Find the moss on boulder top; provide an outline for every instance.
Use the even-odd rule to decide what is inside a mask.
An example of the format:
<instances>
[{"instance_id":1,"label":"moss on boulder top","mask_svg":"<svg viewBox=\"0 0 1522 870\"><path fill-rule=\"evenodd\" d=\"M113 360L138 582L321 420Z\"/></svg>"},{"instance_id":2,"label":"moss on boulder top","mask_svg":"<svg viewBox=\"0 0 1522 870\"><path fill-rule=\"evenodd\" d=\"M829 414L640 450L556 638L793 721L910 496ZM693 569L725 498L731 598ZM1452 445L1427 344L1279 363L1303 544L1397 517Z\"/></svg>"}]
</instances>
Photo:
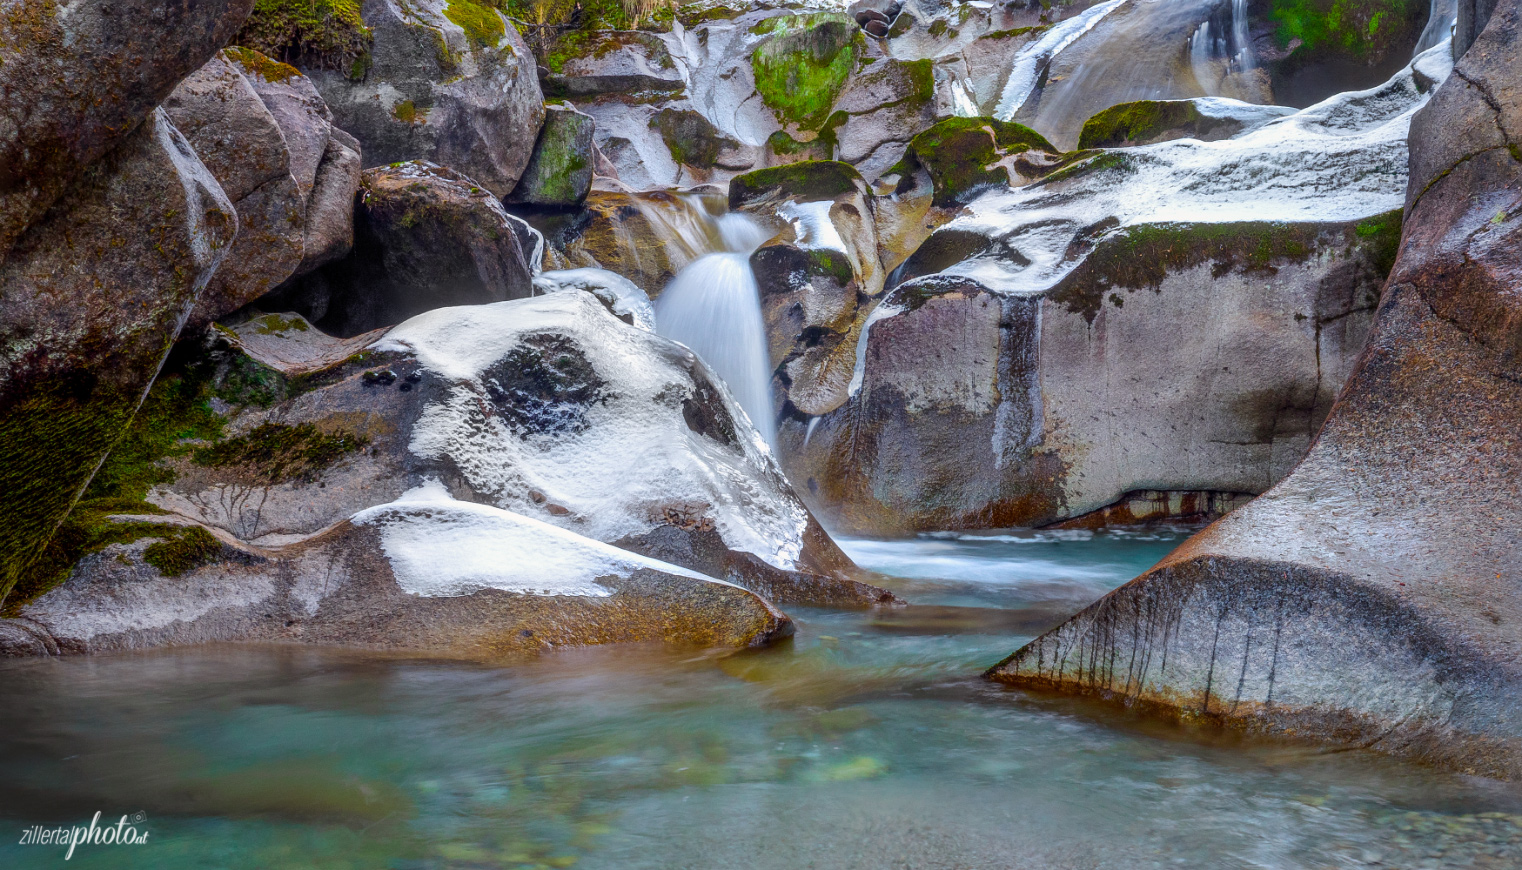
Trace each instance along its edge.
<instances>
[{"instance_id":1,"label":"moss on boulder top","mask_svg":"<svg viewBox=\"0 0 1522 870\"><path fill-rule=\"evenodd\" d=\"M839 13L815 13L767 18L752 30L771 34L753 52L751 60L758 94L781 122L803 129L816 129L825 123L864 49L865 41L853 20Z\"/></svg>"},{"instance_id":2,"label":"moss on boulder top","mask_svg":"<svg viewBox=\"0 0 1522 870\"><path fill-rule=\"evenodd\" d=\"M372 34L361 18L359 0L256 0L253 11L234 41L238 45L254 49L270 57L308 68L326 68L345 72L357 79L367 67Z\"/></svg>"},{"instance_id":3,"label":"moss on boulder top","mask_svg":"<svg viewBox=\"0 0 1522 870\"><path fill-rule=\"evenodd\" d=\"M1154 101L1145 100L1115 105L1094 115L1086 121L1080 134L1078 149L1112 147L1161 141L1169 132L1193 127L1202 116L1191 100Z\"/></svg>"},{"instance_id":4,"label":"moss on boulder top","mask_svg":"<svg viewBox=\"0 0 1522 870\"><path fill-rule=\"evenodd\" d=\"M740 175L731 180L729 192L730 209L736 209L765 198L795 198L814 201L832 199L838 195L858 190L865 190L865 182L853 166L839 161L817 160L806 161L762 169Z\"/></svg>"},{"instance_id":5,"label":"moss on boulder top","mask_svg":"<svg viewBox=\"0 0 1522 870\"><path fill-rule=\"evenodd\" d=\"M930 176L935 190L934 205L946 206L966 200L969 194L986 187L1008 182L1008 172L998 164L1007 158L1032 150L1055 154L1062 153L1040 134L1025 126L988 117L963 118L959 117L945 120L918 134L910 142L908 153Z\"/></svg>"}]
</instances>

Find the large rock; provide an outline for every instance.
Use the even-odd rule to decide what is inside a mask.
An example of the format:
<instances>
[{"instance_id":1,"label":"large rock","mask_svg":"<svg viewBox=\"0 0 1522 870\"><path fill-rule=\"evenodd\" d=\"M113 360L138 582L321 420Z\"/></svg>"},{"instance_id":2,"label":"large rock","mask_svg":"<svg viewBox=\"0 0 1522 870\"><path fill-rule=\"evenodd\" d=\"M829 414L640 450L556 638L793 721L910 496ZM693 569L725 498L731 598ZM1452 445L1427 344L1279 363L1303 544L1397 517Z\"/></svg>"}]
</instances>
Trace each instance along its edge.
<instances>
[{"instance_id":1,"label":"large rock","mask_svg":"<svg viewBox=\"0 0 1522 870\"><path fill-rule=\"evenodd\" d=\"M602 268L627 278L653 298L687 265L705 253L728 249L716 219L727 207L726 195L710 187L687 191L649 191L636 193L592 190L582 208L572 213L553 216L532 216L545 235L555 259L570 267Z\"/></svg>"},{"instance_id":2,"label":"large rock","mask_svg":"<svg viewBox=\"0 0 1522 870\"><path fill-rule=\"evenodd\" d=\"M1522 617L1522 387L1519 235L1522 179L1514 147L1522 122L1516 66L1522 3L1503 0L1455 71L1413 123L1405 238L1368 347L1309 455L1284 482L1195 537L1157 567L1026 646L991 673L1005 682L1101 696L1245 729L1371 747L1475 774L1522 778L1522 659L1516 640Z\"/></svg>"},{"instance_id":3,"label":"large rock","mask_svg":"<svg viewBox=\"0 0 1522 870\"><path fill-rule=\"evenodd\" d=\"M360 158L357 141L331 124L331 115L309 80L294 69L246 48L225 49L179 85L165 102L165 110L224 188L239 214L239 232L225 261L207 286L185 326L198 329L258 298L293 275L302 274L345 255L353 245L353 200L359 185Z\"/></svg>"},{"instance_id":4,"label":"large rock","mask_svg":"<svg viewBox=\"0 0 1522 870\"><path fill-rule=\"evenodd\" d=\"M350 70L305 69L333 113L337 125L360 141L365 168L420 158L446 166L471 178L498 197L509 195L527 166L545 113L533 56L514 27L492 7L471 2L365 0L360 14L373 35L368 67L357 81Z\"/></svg>"},{"instance_id":5,"label":"large rock","mask_svg":"<svg viewBox=\"0 0 1522 870\"><path fill-rule=\"evenodd\" d=\"M871 603L885 593L834 576L852 568L794 495L755 431L690 350L620 319L593 293L574 288L520 301L433 310L368 341L370 352L323 337L301 319L269 314L231 327L239 347L283 371L272 378L286 384L273 403L245 403L228 428L239 434L199 455L175 461L176 482L153 489L148 501L260 547L302 539L435 478L460 500L486 504L719 578L765 590L779 601L816 600L825 592L837 603Z\"/></svg>"},{"instance_id":6,"label":"large rock","mask_svg":"<svg viewBox=\"0 0 1522 870\"><path fill-rule=\"evenodd\" d=\"M585 200L591 186L594 168L594 120L568 104L546 105L546 116L530 161L508 200L531 205L569 207L578 205Z\"/></svg>"},{"instance_id":7,"label":"large rock","mask_svg":"<svg viewBox=\"0 0 1522 870\"><path fill-rule=\"evenodd\" d=\"M292 155L280 126L255 91L241 63L224 51L183 81L164 103L164 110L212 172L239 213L238 232L226 262L213 277L192 313L190 325L197 328L248 303L290 276L300 264L304 255L305 201L292 174ZM308 175L315 176L315 164Z\"/></svg>"},{"instance_id":8,"label":"large rock","mask_svg":"<svg viewBox=\"0 0 1522 870\"><path fill-rule=\"evenodd\" d=\"M30 223L41 217L79 173L126 138L183 77L201 66L235 34L253 6L253 0L211 0L195 3L167 0L88 0L61 5L43 0L17 0L0 17L0 110L0 261Z\"/></svg>"},{"instance_id":9,"label":"large rock","mask_svg":"<svg viewBox=\"0 0 1522 870\"><path fill-rule=\"evenodd\" d=\"M117 147L84 169L41 219L19 236L0 272L0 378L0 509L7 519L0 537L0 597L7 593L45 545L133 415L195 300L224 256L237 228L235 212L215 179L160 110L155 112Z\"/></svg>"},{"instance_id":10,"label":"large rock","mask_svg":"<svg viewBox=\"0 0 1522 870\"><path fill-rule=\"evenodd\" d=\"M519 236L520 222L506 214L497 198L458 173L420 160L364 172L356 210L356 241L350 255L279 289L260 304L266 308L288 305L332 333L348 336L391 325L433 308L522 298L532 295L533 264Z\"/></svg>"},{"instance_id":11,"label":"large rock","mask_svg":"<svg viewBox=\"0 0 1522 870\"><path fill-rule=\"evenodd\" d=\"M975 119L930 130L947 142L974 141L988 153L954 170L983 177L936 187L938 193L967 189L970 201L893 271L885 299L828 352L833 363L853 362L843 404L793 405L778 433L783 463L817 512L832 528L881 535L936 528L1040 525L1078 517L1140 491L1261 493L1289 471L1307 448L1364 343L1377 295L1394 257L1409 118L1425 99L1419 82L1443 77L1436 67L1420 77L1408 70L1382 88L1271 121L1231 139L1209 143L1186 139L1116 151L1070 155L1037 182L1009 188L1010 160L997 155L999 126Z\"/></svg>"},{"instance_id":12,"label":"large rock","mask_svg":"<svg viewBox=\"0 0 1522 870\"><path fill-rule=\"evenodd\" d=\"M355 646L478 659L494 659L569 646L619 642L663 642L688 646L758 646L792 633L792 621L756 594L670 564L629 553L500 509L453 500L438 487L421 487L401 500L369 509L318 535L290 545L256 550L192 524L184 525L204 545L194 558L166 571L144 555L174 539L163 533L110 547L80 563L70 580L21 610L21 619L0 620L0 655L82 654L209 642L272 641Z\"/></svg>"}]
</instances>

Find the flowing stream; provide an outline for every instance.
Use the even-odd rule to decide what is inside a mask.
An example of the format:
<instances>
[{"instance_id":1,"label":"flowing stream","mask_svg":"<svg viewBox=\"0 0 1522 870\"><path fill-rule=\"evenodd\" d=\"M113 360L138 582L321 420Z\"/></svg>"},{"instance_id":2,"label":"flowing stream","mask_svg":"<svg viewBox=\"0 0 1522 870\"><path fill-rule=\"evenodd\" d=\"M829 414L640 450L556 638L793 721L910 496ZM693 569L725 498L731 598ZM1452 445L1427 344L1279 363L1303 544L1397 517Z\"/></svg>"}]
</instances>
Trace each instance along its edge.
<instances>
[{"instance_id":1,"label":"flowing stream","mask_svg":"<svg viewBox=\"0 0 1522 870\"><path fill-rule=\"evenodd\" d=\"M797 638L772 649L727 654L624 647L573 651L506 666L388 658L369 653L254 646L0 663L1 867L60 867L63 847L18 845L23 829L144 812L148 845L79 847L66 866L90 868L800 868L1086 868L1515 867L1522 858L1522 799L1502 785L1423 769L1369 753L1255 741L1155 724L1085 702L1042 697L985 683L978 674L1053 620L1144 569L1182 539L1184 531L941 535L900 542L844 541L853 557L918 606L886 612L789 609L800 623Z\"/></svg>"}]
</instances>

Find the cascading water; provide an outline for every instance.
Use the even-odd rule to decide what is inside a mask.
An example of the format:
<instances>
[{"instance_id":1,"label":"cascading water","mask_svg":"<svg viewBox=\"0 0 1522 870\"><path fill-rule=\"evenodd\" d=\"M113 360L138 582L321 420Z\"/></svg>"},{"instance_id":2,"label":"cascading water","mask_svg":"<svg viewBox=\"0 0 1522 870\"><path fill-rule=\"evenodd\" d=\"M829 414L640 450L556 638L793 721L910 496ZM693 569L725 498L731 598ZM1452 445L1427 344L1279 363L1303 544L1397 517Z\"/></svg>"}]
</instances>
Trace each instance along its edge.
<instances>
[{"instance_id":1,"label":"cascading water","mask_svg":"<svg viewBox=\"0 0 1522 870\"><path fill-rule=\"evenodd\" d=\"M1252 46L1247 0L1232 0L1229 28L1218 17L1214 27L1209 18L1202 22L1188 38L1191 70L1201 90L1208 96L1222 96L1254 102L1263 102L1267 94L1259 92L1259 86L1251 74L1259 65Z\"/></svg>"},{"instance_id":2,"label":"cascading water","mask_svg":"<svg viewBox=\"0 0 1522 870\"><path fill-rule=\"evenodd\" d=\"M1457 14L1457 0L1431 0L1428 20L1412 56L1418 55L1451 37Z\"/></svg>"},{"instance_id":3,"label":"cascading water","mask_svg":"<svg viewBox=\"0 0 1522 870\"><path fill-rule=\"evenodd\" d=\"M732 213L711 218L718 250L700 256L678 273L655 302L657 332L684 344L706 362L722 380L769 444L775 444L776 428L772 402L767 342L757 285L749 263L749 255L767 239L767 232L750 216Z\"/></svg>"}]
</instances>

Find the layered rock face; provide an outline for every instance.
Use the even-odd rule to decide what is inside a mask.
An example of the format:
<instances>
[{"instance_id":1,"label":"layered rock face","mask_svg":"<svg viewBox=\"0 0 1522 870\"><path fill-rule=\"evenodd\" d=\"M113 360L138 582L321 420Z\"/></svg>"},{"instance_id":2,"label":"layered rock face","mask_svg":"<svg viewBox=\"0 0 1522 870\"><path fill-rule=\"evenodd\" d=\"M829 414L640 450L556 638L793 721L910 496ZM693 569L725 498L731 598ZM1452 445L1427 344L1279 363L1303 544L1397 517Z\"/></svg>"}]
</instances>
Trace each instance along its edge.
<instances>
[{"instance_id":1,"label":"layered rock face","mask_svg":"<svg viewBox=\"0 0 1522 870\"><path fill-rule=\"evenodd\" d=\"M893 272L888 291L835 353L855 362L842 405L785 407L779 446L788 471L831 527L877 535L946 528L1039 525L1071 519L1143 490L1248 494L1262 492L1288 472L1306 451L1363 344L1400 232L1398 189L1405 179L1407 125L1444 66L1440 50L1385 85L1294 114L1267 114L1230 139L1206 144L1191 138L1108 152L1060 155L993 118L946 121L915 138L910 151L919 167L872 207L879 219L926 197L930 209L914 226L938 226Z\"/></svg>"},{"instance_id":2,"label":"layered rock face","mask_svg":"<svg viewBox=\"0 0 1522 870\"><path fill-rule=\"evenodd\" d=\"M358 142L331 124L332 116L308 79L292 68L246 48L224 51L180 84L165 103L166 112L214 174L238 211L239 231L226 260L203 293L187 325L198 329L254 300L294 274L309 271L346 254L353 243L353 199L359 184L360 158Z\"/></svg>"},{"instance_id":3,"label":"layered rock face","mask_svg":"<svg viewBox=\"0 0 1522 870\"><path fill-rule=\"evenodd\" d=\"M509 195L528 165L545 112L533 56L514 27L494 9L473 3L449 4L432 0L401 4L388 0L365 0L360 14L373 35L367 68L341 70L305 69L332 111L336 124L361 142L365 168L418 158L452 168L499 197Z\"/></svg>"},{"instance_id":4,"label":"layered rock face","mask_svg":"<svg viewBox=\"0 0 1522 870\"><path fill-rule=\"evenodd\" d=\"M1522 466L1519 313L1518 200L1522 177L1515 146L1522 122L1516 103L1520 4L1504 1L1414 124L1405 236L1367 348L1306 459L1276 487L1195 537L1161 564L1015 653L990 675L1016 685L1095 695L1244 729L1359 744L1464 771L1512 779L1522 776L1522 665L1514 641L1522 610Z\"/></svg>"},{"instance_id":5,"label":"layered rock face","mask_svg":"<svg viewBox=\"0 0 1522 870\"><path fill-rule=\"evenodd\" d=\"M249 2L173 3L84 3L62 8L50 3L21 3L8 10L0 27L0 100L7 127L0 149L0 329L5 334L0 359L1 508L8 520L0 539L0 598L8 592L37 557L135 411L194 302L224 256L237 228L236 215L218 183L156 104L235 33L251 7ZM161 21L164 27L140 28L130 22Z\"/></svg>"}]
</instances>

